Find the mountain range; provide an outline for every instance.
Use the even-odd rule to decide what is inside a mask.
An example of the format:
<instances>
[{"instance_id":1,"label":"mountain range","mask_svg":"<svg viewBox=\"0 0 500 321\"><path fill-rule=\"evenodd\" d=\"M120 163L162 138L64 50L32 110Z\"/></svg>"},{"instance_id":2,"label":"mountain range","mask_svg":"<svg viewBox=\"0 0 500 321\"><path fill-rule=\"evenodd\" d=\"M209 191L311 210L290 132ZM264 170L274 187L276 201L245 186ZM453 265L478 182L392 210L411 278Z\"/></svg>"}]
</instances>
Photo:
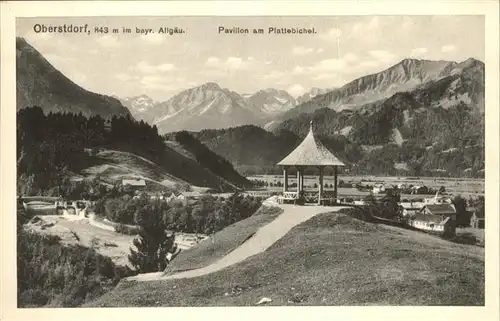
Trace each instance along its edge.
<instances>
[{"instance_id":1,"label":"mountain range","mask_svg":"<svg viewBox=\"0 0 500 321\"><path fill-rule=\"evenodd\" d=\"M478 176L484 176L484 64L473 58L460 63L406 60L382 73L361 78L338 89L319 95L287 112L267 128L270 132L246 126L216 131L201 131L194 135L212 149L232 162L241 170L258 173L266 170L276 171L275 164L295 147L298 141L307 134L312 120L315 132L328 148L348 164L348 170L354 173L369 174L384 174ZM361 100L361 92L366 93L366 101L343 109L341 102ZM394 88L401 88L393 94Z\"/></svg>"},{"instance_id":2,"label":"mountain range","mask_svg":"<svg viewBox=\"0 0 500 321\"><path fill-rule=\"evenodd\" d=\"M113 116L121 116L130 115L129 110L123 106L121 102L115 98L109 96L97 94L86 90L77 85L55 68L34 48L23 38L16 38L16 88L17 110L28 107L35 106L41 107L44 113L57 112L65 112L80 113L87 117L95 115L99 115L105 118L109 118Z\"/></svg>"},{"instance_id":3,"label":"mountain range","mask_svg":"<svg viewBox=\"0 0 500 321\"><path fill-rule=\"evenodd\" d=\"M129 108L134 117L156 125L161 133L173 132L183 130L193 130L225 128L248 124L261 124L274 118L295 107L297 102L290 94L285 91L271 88L259 91L253 94L240 94L221 87L215 83L210 82L181 92L166 101L160 102L155 102L149 97L145 95L129 98L121 99L122 103Z\"/></svg>"},{"instance_id":4,"label":"mountain range","mask_svg":"<svg viewBox=\"0 0 500 321\"><path fill-rule=\"evenodd\" d=\"M35 105L41 106L45 113L57 111L79 113L88 116L97 114L106 117L132 114L134 118L155 125L160 134L187 130L210 148L237 166L274 166L276 161L292 148L306 133L313 119L316 133L331 148L355 167L361 165L378 172L392 172L396 163L408 163L398 168L418 169L413 172L449 171L456 175L467 173L484 173L484 94L485 88L484 63L472 58L461 62L406 59L380 72L358 78L339 88L325 89L314 88L296 99L285 91L271 88L248 94L240 94L211 82L182 91L166 101L157 102L145 95L119 99L90 92L76 85L58 71L22 38L16 40L17 50L17 109Z\"/></svg>"},{"instance_id":5,"label":"mountain range","mask_svg":"<svg viewBox=\"0 0 500 321\"><path fill-rule=\"evenodd\" d=\"M426 101L433 106L443 106L452 105L459 100L469 104L474 103L478 109L484 110L484 102L482 98L484 94L484 63L471 58L463 62L419 60L415 59L405 59L387 69L377 73L358 78L341 87L316 96L284 114L281 119L291 118L305 112L310 113L317 109L327 107L339 111L345 109L356 110L366 104L388 98L398 92L408 92L421 88L424 92L429 83L440 83L439 93L440 97L432 96L431 101Z\"/></svg>"},{"instance_id":6,"label":"mountain range","mask_svg":"<svg viewBox=\"0 0 500 321\"><path fill-rule=\"evenodd\" d=\"M410 59L405 59L385 70L359 78L339 88L325 89L314 88L296 99L285 91L271 88L265 89L252 94L239 94L228 89L224 89L215 83L207 83L181 92L167 101L155 103L152 99L144 95L120 100L131 110L135 117L156 125L161 133L173 132L181 130L198 131L204 129L218 129L250 124L258 125L270 130L276 128L281 122L295 117L303 113L310 113L318 109L326 107L337 111L366 109L369 103L377 104L397 93L406 92L414 92L420 103L430 107L441 106L445 108L463 102L467 105L472 105L484 112L484 64L478 60L470 59L460 63L449 61L437 61ZM437 91L428 95L430 89Z\"/></svg>"}]
</instances>

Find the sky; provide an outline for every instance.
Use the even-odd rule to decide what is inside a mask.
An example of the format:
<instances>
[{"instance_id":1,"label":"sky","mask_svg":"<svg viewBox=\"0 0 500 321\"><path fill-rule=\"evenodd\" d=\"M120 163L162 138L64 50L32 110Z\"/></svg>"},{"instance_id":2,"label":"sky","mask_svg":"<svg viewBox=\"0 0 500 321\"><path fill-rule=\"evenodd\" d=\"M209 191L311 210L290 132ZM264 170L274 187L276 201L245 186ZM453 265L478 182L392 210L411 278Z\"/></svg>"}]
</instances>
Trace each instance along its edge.
<instances>
[{"instance_id":1,"label":"sky","mask_svg":"<svg viewBox=\"0 0 500 321\"><path fill-rule=\"evenodd\" d=\"M296 97L314 87L323 88L339 87L359 77L381 71L406 58L435 60L462 61L471 57L484 61L485 56L484 16L333 16L289 17L179 17L118 17L18 18L16 25L16 35L24 38L33 46L55 67L77 84L90 91L124 98L145 94L157 101L165 101L181 91L208 82L217 82L220 86L243 94L252 93L265 88L283 89ZM89 24L92 33L36 33L33 27L38 24L48 26ZM279 27L315 28L316 34L292 35L267 35L268 27ZM248 28L251 34L227 34L217 32L221 26L229 29L233 27ZM186 33L170 35L158 33L159 27L182 28ZM111 28L130 28L132 32L112 34ZM106 34L92 32L99 26L107 26L110 31ZM146 34L138 33L136 28L151 29L156 33ZM253 28L264 28L266 34L252 34Z\"/></svg>"}]
</instances>

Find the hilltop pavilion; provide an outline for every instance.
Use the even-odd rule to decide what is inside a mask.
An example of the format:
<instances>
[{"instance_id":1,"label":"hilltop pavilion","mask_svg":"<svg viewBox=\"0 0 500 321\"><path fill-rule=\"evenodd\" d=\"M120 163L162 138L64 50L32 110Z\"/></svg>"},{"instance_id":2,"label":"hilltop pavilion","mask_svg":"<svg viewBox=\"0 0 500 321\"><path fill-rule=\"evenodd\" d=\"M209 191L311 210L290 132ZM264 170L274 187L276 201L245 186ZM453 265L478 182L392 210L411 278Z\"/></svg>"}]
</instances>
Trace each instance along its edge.
<instances>
[{"instance_id":1,"label":"hilltop pavilion","mask_svg":"<svg viewBox=\"0 0 500 321\"><path fill-rule=\"evenodd\" d=\"M300 145L281 161L277 164L283 167L284 182L283 199L297 199L299 195L304 194L304 170L308 167L317 167L319 170L318 195L317 201L320 205L324 199L323 196L323 182L324 168L328 166L332 166L334 170L334 190L333 199L336 204L337 200L337 184L338 166L346 166L324 146L320 141L315 139L313 131L313 123L311 120L309 133L307 135ZM291 167L295 167L297 171L297 192L288 192L288 171Z\"/></svg>"}]
</instances>

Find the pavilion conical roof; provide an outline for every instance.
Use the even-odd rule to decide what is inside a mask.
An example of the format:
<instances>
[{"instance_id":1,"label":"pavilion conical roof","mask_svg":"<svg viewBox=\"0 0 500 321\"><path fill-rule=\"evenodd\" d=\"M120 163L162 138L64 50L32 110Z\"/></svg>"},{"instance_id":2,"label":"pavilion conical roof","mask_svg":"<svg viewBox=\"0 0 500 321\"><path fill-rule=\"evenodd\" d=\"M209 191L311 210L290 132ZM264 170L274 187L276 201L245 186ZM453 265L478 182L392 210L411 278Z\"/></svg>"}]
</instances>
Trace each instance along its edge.
<instances>
[{"instance_id":1,"label":"pavilion conical roof","mask_svg":"<svg viewBox=\"0 0 500 321\"><path fill-rule=\"evenodd\" d=\"M287 165L292 166L296 165L309 166L346 166L342 162L327 149L320 141L315 139L313 131L313 124L311 120L310 131L300 145L281 161L277 165Z\"/></svg>"}]
</instances>

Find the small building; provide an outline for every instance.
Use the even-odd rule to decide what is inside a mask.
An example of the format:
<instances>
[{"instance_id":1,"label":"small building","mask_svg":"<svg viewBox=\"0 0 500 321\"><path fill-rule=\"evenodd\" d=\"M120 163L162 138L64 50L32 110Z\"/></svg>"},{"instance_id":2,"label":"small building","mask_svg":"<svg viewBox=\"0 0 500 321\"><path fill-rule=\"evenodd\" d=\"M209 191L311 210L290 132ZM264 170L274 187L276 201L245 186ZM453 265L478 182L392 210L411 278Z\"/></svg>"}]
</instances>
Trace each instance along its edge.
<instances>
[{"instance_id":1,"label":"small building","mask_svg":"<svg viewBox=\"0 0 500 321\"><path fill-rule=\"evenodd\" d=\"M424 188L424 186L416 185L417 186L412 186L411 189L411 194L419 194Z\"/></svg>"},{"instance_id":2,"label":"small building","mask_svg":"<svg viewBox=\"0 0 500 321\"><path fill-rule=\"evenodd\" d=\"M456 224L456 210L453 204L435 204L431 205L426 205L417 213L413 215L409 221L409 225L422 230L433 232L437 232L441 234L455 234Z\"/></svg>"},{"instance_id":3,"label":"small building","mask_svg":"<svg viewBox=\"0 0 500 321\"><path fill-rule=\"evenodd\" d=\"M372 193L375 194L377 194L385 192L386 190L385 186L382 184L375 184L372 189Z\"/></svg>"},{"instance_id":4,"label":"small building","mask_svg":"<svg viewBox=\"0 0 500 321\"><path fill-rule=\"evenodd\" d=\"M410 226L412 226L418 229L426 231L435 232L442 234L447 232L454 233L455 229L454 223L450 217L444 217L440 215L429 215L420 213L416 213L409 222Z\"/></svg>"},{"instance_id":5,"label":"small building","mask_svg":"<svg viewBox=\"0 0 500 321\"><path fill-rule=\"evenodd\" d=\"M135 189L143 189L146 187L146 183L144 179L123 179L122 181L122 185L125 186L129 186Z\"/></svg>"},{"instance_id":6,"label":"small building","mask_svg":"<svg viewBox=\"0 0 500 321\"><path fill-rule=\"evenodd\" d=\"M423 207L422 206L421 212L424 214L429 215L433 215L456 216L456 210L454 205L452 204L428 204Z\"/></svg>"},{"instance_id":7,"label":"small building","mask_svg":"<svg viewBox=\"0 0 500 321\"><path fill-rule=\"evenodd\" d=\"M155 195L150 195L150 199L153 200L164 200L164 196L161 194L157 194Z\"/></svg>"},{"instance_id":8,"label":"small building","mask_svg":"<svg viewBox=\"0 0 500 321\"><path fill-rule=\"evenodd\" d=\"M182 192L177 195L177 199L181 200L188 199L198 199L202 197L204 195L198 192Z\"/></svg>"},{"instance_id":9,"label":"small building","mask_svg":"<svg viewBox=\"0 0 500 321\"><path fill-rule=\"evenodd\" d=\"M439 197L436 195L435 197L429 198L425 198L424 201L425 204L433 205L440 204L452 204L452 200L448 197L442 197L444 196Z\"/></svg>"},{"instance_id":10,"label":"small building","mask_svg":"<svg viewBox=\"0 0 500 321\"><path fill-rule=\"evenodd\" d=\"M170 196L165 197L166 202L170 202L176 199L178 197L175 195L176 194L172 192Z\"/></svg>"},{"instance_id":11,"label":"small building","mask_svg":"<svg viewBox=\"0 0 500 321\"><path fill-rule=\"evenodd\" d=\"M402 208L402 215L405 216L412 215L418 213L422 208L424 204L420 202L416 202L411 201L407 202L400 202L399 204Z\"/></svg>"}]
</instances>

